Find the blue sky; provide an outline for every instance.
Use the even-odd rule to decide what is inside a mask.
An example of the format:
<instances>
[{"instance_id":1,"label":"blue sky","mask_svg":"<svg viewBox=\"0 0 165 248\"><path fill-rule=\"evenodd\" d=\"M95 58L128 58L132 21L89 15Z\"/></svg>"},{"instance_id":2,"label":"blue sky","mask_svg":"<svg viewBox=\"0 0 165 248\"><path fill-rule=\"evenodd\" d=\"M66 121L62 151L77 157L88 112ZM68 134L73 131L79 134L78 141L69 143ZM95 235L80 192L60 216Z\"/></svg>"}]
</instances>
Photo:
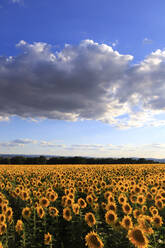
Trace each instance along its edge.
<instances>
[{"instance_id":1,"label":"blue sky","mask_svg":"<svg viewBox=\"0 0 165 248\"><path fill-rule=\"evenodd\" d=\"M164 32L165 24L165 17L164 13L165 5L164 0L157 1L151 0L130 0L120 1L105 0L101 1L93 0L64 0L59 1L49 0L1 0L0 5L0 153L38 154L95 156L104 157L127 157L131 156L164 158L165 145L165 36Z\"/></svg>"}]
</instances>

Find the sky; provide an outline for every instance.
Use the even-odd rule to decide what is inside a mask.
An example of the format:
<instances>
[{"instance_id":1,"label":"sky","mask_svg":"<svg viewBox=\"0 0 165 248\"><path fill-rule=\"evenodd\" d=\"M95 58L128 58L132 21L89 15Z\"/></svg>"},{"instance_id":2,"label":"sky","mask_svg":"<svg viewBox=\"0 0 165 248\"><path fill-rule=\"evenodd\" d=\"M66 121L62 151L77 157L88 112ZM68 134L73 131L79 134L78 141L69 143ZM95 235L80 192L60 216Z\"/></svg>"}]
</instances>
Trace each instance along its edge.
<instances>
[{"instance_id":1,"label":"sky","mask_svg":"<svg viewBox=\"0 0 165 248\"><path fill-rule=\"evenodd\" d=\"M0 154L34 154L68 156L119 157L165 158L165 31L165 0L144 0L63 0L59 1L49 0L0 0Z\"/></svg>"}]
</instances>

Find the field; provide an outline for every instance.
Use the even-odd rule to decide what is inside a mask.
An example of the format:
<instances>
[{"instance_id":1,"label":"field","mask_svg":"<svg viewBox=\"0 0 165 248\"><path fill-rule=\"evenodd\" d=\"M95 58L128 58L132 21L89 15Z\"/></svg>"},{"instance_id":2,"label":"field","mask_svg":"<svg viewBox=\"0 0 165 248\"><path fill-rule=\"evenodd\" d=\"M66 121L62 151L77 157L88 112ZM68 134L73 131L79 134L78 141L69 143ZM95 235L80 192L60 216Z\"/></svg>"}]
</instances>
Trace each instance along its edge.
<instances>
[{"instance_id":1,"label":"field","mask_svg":"<svg viewBox=\"0 0 165 248\"><path fill-rule=\"evenodd\" d=\"M19 247L36 248L52 247L53 248L115 248L144 247L161 248L165 247L165 165L161 164L156 164L152 165L58 165L54 166L48 165L27 165L22 166L18 165L0 165L0 247L19 248Z\"/></svg>"}]
</instances>

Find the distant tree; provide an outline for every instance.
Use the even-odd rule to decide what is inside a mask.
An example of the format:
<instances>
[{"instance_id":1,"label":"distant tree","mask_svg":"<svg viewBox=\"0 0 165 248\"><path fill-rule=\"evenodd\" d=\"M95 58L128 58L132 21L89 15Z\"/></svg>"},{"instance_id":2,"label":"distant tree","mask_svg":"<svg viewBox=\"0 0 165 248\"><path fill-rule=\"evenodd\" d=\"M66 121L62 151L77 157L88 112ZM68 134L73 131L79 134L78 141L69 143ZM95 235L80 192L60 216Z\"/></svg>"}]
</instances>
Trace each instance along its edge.
<instances>
[{"instance_id":1,"label":"distant tree","mask_svg":"<svg viewBox=\"0 0 165 248\"><path fill-rule=\"evenodd\" d=\"M11 158L10 161L11 164L24 164L25 162L25 157L21 156L15 156Z\"/></svg>"},{"instance_id":2,"label":"distant tree","mask_svg":"<svg viewBox=\"0 0 165 248\"><path fill-rule=\"evenodd\" d=\"M37 164L46 164L47 162L47 160L45 156L38 156L40 157L36 158L37 160Z\"/></svg>"},{"instance_id":3,"label":"distant tree","mask_svg":"<svg viewBox=\"0 0 165 248\"><path fill-rule=\"evenodd\" d=\"M10 164L10 158L8 157L0 157L0 164Z\"/></svg>"}]
</instances>

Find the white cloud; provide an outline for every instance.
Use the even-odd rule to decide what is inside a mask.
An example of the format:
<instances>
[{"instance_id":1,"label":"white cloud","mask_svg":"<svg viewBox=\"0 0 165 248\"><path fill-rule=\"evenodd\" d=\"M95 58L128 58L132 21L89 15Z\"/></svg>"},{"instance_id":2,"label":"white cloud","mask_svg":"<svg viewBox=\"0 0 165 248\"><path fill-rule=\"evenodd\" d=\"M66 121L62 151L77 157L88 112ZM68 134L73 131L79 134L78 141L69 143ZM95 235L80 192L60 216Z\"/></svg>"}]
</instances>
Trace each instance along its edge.
<instances>
[{"instance_id":1,"label":"white cloud","mask_svg":"<svg viewBox=\"0 0 165 248\"><path fill-rule=\"evenodd\" d=\"M15 115L34 120L45 118L73 121L82 120L98 120L109 123L113 126L120 128L139 127L149 125L156 126L165 125L165 120L157 120L156 116L165 112L165 50L158 50L150 54L142 61L138 64L132 64L133 56L129 54L124 55L105 44L99 44L91 40L85 40L77 45L72 45L66 44L62 51L53 53L49 44L40 42L30 44L22 40L16 46L22 51L18 56L0 57L0 121Z\"/></svg>"},{"instance_id":2,"label":"white cloud","mask_svg":"<svg viewBox=\"0 0 165 248\"><path fill-rule=\"evenodd\" d=\"M11 141L1 142L0 143L0 147L24 147L24 145L30 145L39 143L35 140L27 139L23 139L19 138L21 139L16 139Z\"/></svg>"},{"instance_id":3,"label":"white cloud","mask_svg":"<svg viewBox=\"0 0 165 248\"><path fill-rule=\"evenodd\" d=\"M23 154L36 154L64 156L82 156L105 157L135 157L156 158L164 158L165 143L141 144L122 144L118 145L114 144L63 144L53 141L38 140L26 139L15 139L15 140L0 142L0 147L1 153L10 153Z\"/></svg>"},{"instance_id":4,"label":"white cloud","mask_svg":"<svg viewBox=\"0 0 165 248\"><path fill-rule=\"evenodd\" d=\"M118 39L117 41L116 39L115 41L111 43L112 47L114 47L118 45L119 43Z\"/></svg>"},{"instance_id":5,"label":"white cloud","mask_svg":"<svg viewBox=\"0 0 165 248\"><path fill-rule=\"evenodd\" d=\"M144 38L143 40L143 44L148 45L153 43L153 41L152 40L148 38Z\"/></svg>"}]
</instances>

